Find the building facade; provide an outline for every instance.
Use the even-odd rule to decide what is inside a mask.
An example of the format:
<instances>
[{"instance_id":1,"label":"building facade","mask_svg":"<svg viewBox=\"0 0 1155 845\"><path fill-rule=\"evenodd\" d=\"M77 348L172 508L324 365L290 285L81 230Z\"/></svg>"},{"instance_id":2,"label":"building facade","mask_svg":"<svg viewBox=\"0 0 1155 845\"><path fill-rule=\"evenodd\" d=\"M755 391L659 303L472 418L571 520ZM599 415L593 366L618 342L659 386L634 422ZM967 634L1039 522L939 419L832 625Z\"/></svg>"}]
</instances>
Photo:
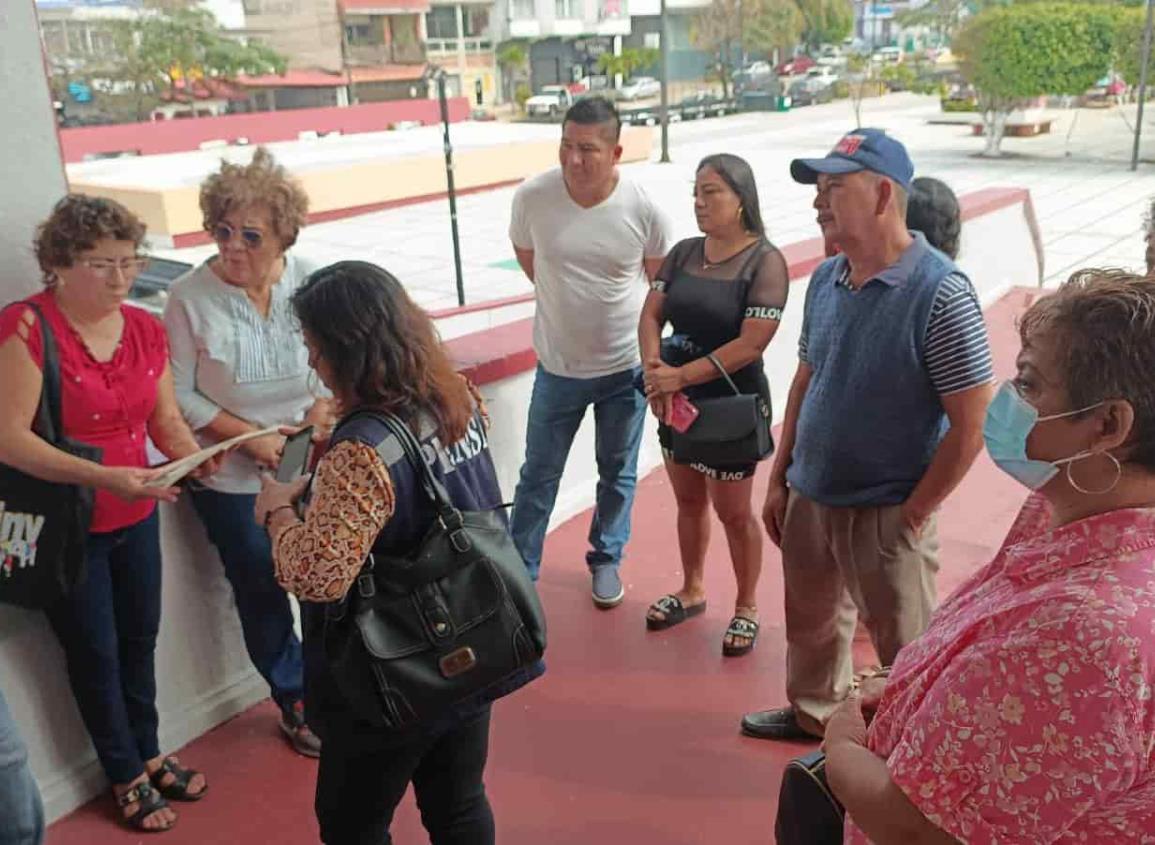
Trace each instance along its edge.
<instances>
[{"instance_id":1,"label":"building facade","mask_svg":"<svg viewBox=\"0 0 1155 845\"><path fill-rule=\"evenodd\" d=\"M447 89L450 93L469 97L475 106L491 105L499 100L501 96L496 58L497 36L500 32L494 0L433 0L425 18L425 44L428 61L447 73Z\"/></svg>"}]
</instances>

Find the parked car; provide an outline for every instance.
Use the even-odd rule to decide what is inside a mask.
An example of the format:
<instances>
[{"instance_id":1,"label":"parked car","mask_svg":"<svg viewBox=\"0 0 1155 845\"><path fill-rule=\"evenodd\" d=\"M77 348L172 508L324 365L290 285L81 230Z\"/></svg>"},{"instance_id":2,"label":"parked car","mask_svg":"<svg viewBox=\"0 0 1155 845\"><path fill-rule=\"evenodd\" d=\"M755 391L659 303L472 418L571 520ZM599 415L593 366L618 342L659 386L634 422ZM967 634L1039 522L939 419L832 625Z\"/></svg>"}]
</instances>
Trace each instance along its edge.
<instances>
[{"instance_id":1,"label":"parked car","mask_svg":"<svg viewBox=\"0 0 1155 845\"><path fill-rule=\"evenodd\" d=\"M832 85L837 80L838 76L834 69L829 66L820 65L810 68L806 73L804 79L808 81L812 81L818 84L826 86Z\"/></svg>"},{"instance_id":2,"label":"parked car","mask_svg":"<svg viewBox=\"0 0 1155 845\"><path fill-rule=\"evenodd\" d=\"M725 100L711 92L703 91L694 94L682 100L677 109L683 119L687 120L724 115L734 109L732 101Z\"/></svg>"},{"instance_id":3,"label":"parked car","mask_svg":"<svg viewBox=\"0 0 1155 845\"><path fill-rule=\"evenodd\" d=\"M563 113L573 102L573 96L565 86L559 85L546 85L539 94L529 98L524 105L527 116L532 117L553 117Z\"/></svg>"},{"instance_id":4,"label":"parked car","mask_svg":"<svg viewBox=\"0 0 1155 845\"><path fill-rule=\"evenodd\" d=\"M794 76L803 74L816 65L815 61L807 55L800 55L783 62L774 68L775 72L780 76Z\"/></svg>"},{"instance_id":5,"label":"parked car","mask_svg":"<svg viewBox=\"0 0 1155 845\"><path fill-rule=\"evenodd\" d=\"M623 85L619 92L621 99L629 101L660 96L661 88L660 82L652 77L635 77Z\"/></svg>"},{"instance_id":6,"label":"parked car","mask_svg":"<svg viewBox=\"0 0 1155 845\"><path fill-rule=\"evenodd\" d=\"M812 78L798 79L788 87L787 94L790 98L792 107L799 107L822 103L833 102L833 86Z\"/></svg>"},{"instance_id":7,"label":"parked car","mask_svg":"<svg viewBox=\"0 0 1155 845\"><path fill-rule=\"evenodd\" d=\"M734 90L736 96L747 90L761 90L768 84L772 83L776 78L773 68L766 62L754 62L742 70L734 73L732 78Z\"/></svg>"},{"instance_id":8,"label":"parked car","mask_svg":"<svg viewBox=\"0 0 1155 845\"><path fill-rule=\"evenodd\" d=\"M899 47L893 46L879 48L872 54L871 59L875 64L886 65L900 64L903 59L902 51Z\"/></svg>"},{"instance_id":9,"label":"parked car","mask_svg":"<svg viewBox=\"0 0 1155 845\"><path fill-rule=\"evenodd\" d=\"M837 46L828 44L822 47L816 60L818 65L834 68L845 67L847 64L847 59L841 48Z\"/></svg>"}]
</instances>

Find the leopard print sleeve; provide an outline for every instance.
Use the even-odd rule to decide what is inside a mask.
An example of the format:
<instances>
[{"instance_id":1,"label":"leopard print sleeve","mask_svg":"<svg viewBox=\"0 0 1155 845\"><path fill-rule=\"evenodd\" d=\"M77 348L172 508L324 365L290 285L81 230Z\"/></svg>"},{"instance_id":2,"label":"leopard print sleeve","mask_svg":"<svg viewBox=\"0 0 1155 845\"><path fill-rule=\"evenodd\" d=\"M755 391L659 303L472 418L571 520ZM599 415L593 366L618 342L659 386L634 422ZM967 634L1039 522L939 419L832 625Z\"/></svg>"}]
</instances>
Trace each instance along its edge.
<instances>
[{"instance_id":1,"label":"leopard print sleeve","mask_svg":"<svg viewBox=\"0 0 1155 845\"><path fill-rule=\"evenodd\" d=\"M277 581L287 590L305 601L325 602L340 600L352 584L379 533L394 512L394 491L388 470L375 450L359 441L343 441L326 453L318 466L310 503L304 520L277 527L272 536Z\"/></svg>"}]
</instances>

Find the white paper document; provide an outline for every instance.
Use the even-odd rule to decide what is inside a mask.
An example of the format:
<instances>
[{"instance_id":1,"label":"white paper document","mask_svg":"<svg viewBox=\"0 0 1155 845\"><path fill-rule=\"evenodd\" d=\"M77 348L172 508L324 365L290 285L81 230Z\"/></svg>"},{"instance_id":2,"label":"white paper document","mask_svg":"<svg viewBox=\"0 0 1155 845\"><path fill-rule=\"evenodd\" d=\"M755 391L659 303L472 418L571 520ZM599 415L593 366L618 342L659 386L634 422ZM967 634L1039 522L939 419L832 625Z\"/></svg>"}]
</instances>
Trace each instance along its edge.
<instances>
[{"instance_id":1,"label":"white paper document","mask_svg":"<svg viewBox=\"0 0 1155 845\"><path fill-rule=\"evenodd\" d=\"M257 431L249 432L215 444L192 454L163 466L164 472L149 482L146 486L159 487L173 486L214 456L246 441L280 432L280 426L274 426Z\"/></svg>"}]
</instances>

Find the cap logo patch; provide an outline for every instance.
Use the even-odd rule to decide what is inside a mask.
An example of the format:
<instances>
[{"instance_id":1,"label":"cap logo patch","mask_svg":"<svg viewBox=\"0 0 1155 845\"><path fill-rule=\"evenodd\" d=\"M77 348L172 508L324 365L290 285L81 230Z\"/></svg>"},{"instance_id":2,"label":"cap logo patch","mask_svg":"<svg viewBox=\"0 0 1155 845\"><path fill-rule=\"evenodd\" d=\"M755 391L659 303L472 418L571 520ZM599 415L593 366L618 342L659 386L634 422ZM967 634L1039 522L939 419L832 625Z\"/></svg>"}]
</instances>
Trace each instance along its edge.
<instances>
[{"instance_id":1,"label":"cap logo patch","mask_svg":"<svg viewBox=\"0 0 1155 845\"><path fill-rule=\"evenodd\" d=\"M866 139L865 136L858 134L848 134L842 138L834 148L834 152L841 155L852 156L857 152Z\"/></svg>"}]
</instances>

